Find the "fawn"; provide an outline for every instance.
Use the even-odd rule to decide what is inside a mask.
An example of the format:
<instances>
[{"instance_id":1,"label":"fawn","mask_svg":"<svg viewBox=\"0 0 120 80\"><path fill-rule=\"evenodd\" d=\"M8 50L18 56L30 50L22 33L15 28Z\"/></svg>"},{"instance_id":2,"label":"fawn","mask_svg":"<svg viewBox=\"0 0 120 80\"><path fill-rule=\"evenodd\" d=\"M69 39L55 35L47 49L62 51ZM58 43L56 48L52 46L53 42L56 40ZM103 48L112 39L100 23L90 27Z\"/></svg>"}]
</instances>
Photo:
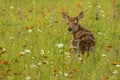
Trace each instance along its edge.
<instances>
[{"instance_id":1,"label":"fawn","mask_svg":"<svg viewBox=\"0 0 120 80\"><path fill-rule=\"evenodd\" d=\"M95 39L92 33L88 30L87 30L84 28L79 24L79 20L83 18L84 14L84 12L81 12L78 16L74 17L69 17L66 13L62 12L62 17L67 20L68 30L69 31L72 33L72 37L71 41L70 48L75 50L76 51L78 52L76 53L80 53L78 54L80 57L80 54L85 54L83 53L87 52L89 56L89 53L93 48L95 45Z\"/></svg>"}]
</instances>

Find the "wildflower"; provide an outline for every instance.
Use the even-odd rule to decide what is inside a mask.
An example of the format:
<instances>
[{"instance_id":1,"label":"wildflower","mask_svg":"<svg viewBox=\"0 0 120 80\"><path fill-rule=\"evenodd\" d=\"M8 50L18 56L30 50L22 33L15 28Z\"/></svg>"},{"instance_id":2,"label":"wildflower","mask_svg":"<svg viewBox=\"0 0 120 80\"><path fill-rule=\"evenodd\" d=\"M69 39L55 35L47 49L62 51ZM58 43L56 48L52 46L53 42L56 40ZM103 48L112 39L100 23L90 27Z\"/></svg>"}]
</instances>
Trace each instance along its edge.
<instances>
[{"instance_id":1,"label":"wildflower","mask_svg":"<svg viewBox=\"0 0 120 80\"><path fill-rule=\"evenodd\" d=\"M3 64L8 64L8 61L4 60L0 60L0 63Z\"/></svg>"},{"instance_id":2,"label":"wildflower","mask_svg":"<svg viewBox=\"0 0 120 80\"><path fill-rule=\"evenodd\" d=\"M26 38L24 39L27 41L30 39Z\"/></svg>"},{"instance_id":3,"label":"wildflower","mask_svg":"<svg viewBox=\"0 0 120 80\"><path fill-rule=\"evenodd\" d=\"M71 74L66 78L73 78L73 75Z\"/></svg>"},{"instance_id":4,"label":"wildflower","mask_svg":"<svg viewBox=\"0 0 120 80\"><path fill-rule=\"evenodd\" d=\"M79 8L81 8L82 4L81 3L77 3L76 6Z\"/></svg>"},{"instance_id":5,"label":"wildflower","mask_svg":"<svg viewBox=\"0 0 120 80\"><path fill-rule=\"evenodd\" d=\"M40 53L42 55L45 53L44 50L41 50Z\"/></svg>"},{"instance_id":6,"label":"wildflower","mask_svg":"<svg viewBox=\"0 0 120 80\"><path fill-rule=\"evenodd\" d=\"M64 67L66 71L67 70L69 69L69 66L66 66Z\"/></svg>"},{"instance_id":7,"label":"wildflower","mask_svg":"<svg viewBox=\"0 0 120 80\"><path fill-rule=\"evenodd\" d=\"M116 0L112 0L112 3L115 4Z\"/></svg>"},{"instance_id":8,"label":"wildflower","mask_svg":"<svg viewBox=\"0 0 120 80\"><path fill-rule=\"evenodd\" d=\"M109 48L113 47L112 46L111 44L106 44L105 46Z\"/></svg>"},{"instance_id":9,"label":"wildflower","mask_svg":"<svg viewBox=\"0 0 120 80\"><path fill-rule=\"evenodd\" d=\"M31 51L29 50L25 50L25 53L31 53Z\"/></svg>"},{"instance_id":10,"label":"wildflower","mask_svg":"<svg viewBox=\"0 0 120 80\"><path fill-rule=\"evenodd\" d=\"M27 75L26 80L30 80L31 78L32 77L28 76Z\"/></svg>"},{"instance_id":11,"label":"wildflower","mask_svg":"<svg viewBox=\"0 0 120 80\"><path fill-rule=\"evenodd\" d=\"M55 45L59 48L62 48L63 46L63 44L62 43Z\"/></svg>"},{"instance_id":12,"label":"wildflower","mask_svg":"<svg viewBox=\"0 0 120 80\"><path fill-rule=\"evenodd\" d=\"M47 14L44 13L42 14L44 18L47 18Z\"/></svg>"},{"instance_id":13,"label":"wildflower","mask_svg":"<svg viewBox=\"0 0 120 80\"><path fill-rule=\"evenodd\" d=\"M74 72L70 70L69 69L68 74L72 74Z\"/></svg>"},{"instance_id":14,"label":"wildflower","mask_svg":"<svg viewBox=\"0 0 120 80\"><path fill-rule=\"evenodd\" d=\"M110 77L104 76L99 80L108 80L109 78Z\"/></svg>"},{"instance_id":15,"label":"wildflower","mask_svg":"<svg viewBox=\"0 0 120 80\"><path fill-rule=\"evenodd\" d=\"M14 46L17 44L13 43L13 47Z\"/></svg>"},{"instance_id":16,"label":"wildflower","mask_svg":"<svg viewBox=\"0 0 120 80\"><path fill-rule=\"evenodd\" d=\"M59 71L59 74L62 75L63 74L62 71Z\"/></svg>"},{"instance_id":17,"label":"wildflower","mask_svg":"<svg viewBox=\"0 0 120 80\"><path fill-rule=\"evenodd\" d=\"M102 17L105 17L105 15L102 15Z\"/></svg>"},{"instance_id":18,"label":"wildflower","mask_svg":"<svg viewBox=\"0 0 120 80\"><path fill-rule=\"evenodd\" d=\"M41 32L43 31L39 29L36 31Z\"/></svg>"},{"instance_id":19,"label":"wildflower","mask_svg":"<svg viewBox=\"0 0 120 80\"><path fill-rule=\"evenodd\" d=\"M33 28L33 26L27 26L24 28L28 30Z\"/></svg>"},{"instance_id":20,"label":"wildflower","mask_svg":"<svg viewBox=\"0 0 120 80\"><path fill-rule=\"evenodd\" d=\"M105 47L104 50L106 51L110 51L110 48L109 47Z\"/></svg>"},{"instance_id":21,"label":"wildflower","mask_svg":"<svg viewBox=\"0 0 120 80\"><path fill-rule=\"evenodd\" d=\"M68 55L65 57L69 58L72 56Z\"/></svg>"},{"instance_id":22,"label":"wildflower","mask_svg":"<svg viewBox=\"0 0 120 80\"><path fill-rule=\"evenodd\" d=\"M104 54L101 55L104 57L106 57L106 55Z\"/></svg>"},{"instance_id":23,"label":"wildflower","mask_svg":"<svg viewBox=\"0 0 120 80\"><path fill-rule=\"evenodd\" d=\"M68 73L65 73L64 76L67 77L68 75Z\"/></svg>"},{"instance_id":24,"label":"wildflower","mask_svg":"<svg viewBox=\"0 0 120 80\"><path fill-rule=\"evenodd\" d=\"M69 52L65 52L65 55L69 55L70 53Z\"/></svg>"},{"instance_id":25,"label":"wildflower","mask_svg":"<svg viewBox=\"0 0 120 80\"><path fill-rule=\"evenodd\" d=\"M57 77L58 77L58 74L54 75Z\"/></svg>"},{"instance_id":26,"label":"wildflower","mask_svg":"<svg viewBox=\"0 0 120 80\"><path fill-rule=\"evenodd\" d=\"M24 52L20 52L21 55L24 55L26 53Z\"/></svg>"},{"instance_id":27,"label":"wildflower","mask_svg":"<svg viewBox=\"0 0 120 80\"><path fill-rule=\"evenodd\" d=\"M99 11L103 13L105 11L101 10Z\"/></svg>"},{"instance_id":28,"label":"wildflower","mask_svg":"<svg viewBox=\"0 0 120 80\"><path fill-rule=\"evenodd\" d=\"M53 69L54 74L55 73L59 71L56 67L55 69Z\"/></svg>"},{"instance_id":29,"label":"wildflower","mask_svg":"<svg viewBox=\"0 0 120 80\"><path fill-rule=\"evenodd\" d=\"M9 37L10 40L14 40L14 37Z\"/></svg>"},{"instance_id":30,"label":"wildflower","mask_svg":"<svg viewBox=\"0 0 120 80\"><path fill-rule=\"evenodd\" d=\"M97 33L100 35L103 33L99 32Z\"/></svg>"},{"instance_id":31,"label":"wildflower","mask_svg":"<svg viewBox=\"0 0 120 80\"><path fill-rule=\"evenodd\" d=\"M78 72L78 69L77 68L73 68L74 73L75 72Z\"/></svg>"},{"instance_id":32,"label":"wildflower","mask_svg":"<svg viewBox=\"0 0 120 80\"><path fill-rule=\"evenodd\" d=\"M32 60L36 59L34 58L36 57L32 57Z\"/></svg>"},{"instance_id":33,"label":"wildflower","mask_svg":"<svg viewBox=\"0 0 120 80\"><path fill-rule=\"evenodd\" d=\"M101 6L99 5L96 7L101 8Z\"/></svg>"},{"instance_id":34,"label":"wildflower","mask_svg":"<svg viewBox=\"0 0 120 80\"><path fill-rule=\"evenodd\" d=\"M47 52L50 53L50 51Z\"/></svg>"},{"instance_id":35,"label":"wildflower","mask_svg":"<svg viewBox=\"0 0 120 80\"><path fill-rule=\"evenodd\" d=\"M52 60L50 63L53 64Z\"/></svg>"},{"instance_id":36,"label":"wildflower","mask_svg":"<svg viewBox=\"0 0 120 80\"><path fill-rule=\"evenodd\" d=\"M28 32L31 33L32 31L32 29L29 29Z\"/></svg>"},{"instance_id":37,"label":"wildflower","mask_svg":"<svg viewBox=\"0 0 120 80\"><path fill-rule=\"evenodd\" d=\"M117 74L118 73L116 69L115 71L111 72L114 74Z\"/></svg>"},{"instance_id":38,"label":"wildflower","mask_svg":"<svg viewBox=\"0 0 120 80\"><path fill-rule=\"evenodd\" d=\"M120 67L119 63L118 65L117 63L116 67Z\"/></svg>"},{"instance_id":39,"label":"wildflower","mask_svg":"<svg viewBox=\"0 0 120 80\"><path fill-rule=\"evenodd\" d=\"M111 64L113 65L117 65L117 62L112 62Z\"/></svg>"},{"instance_id":40,"label":"wildflower","mask_svg":"<svg viewBox=\"0 0 120 80\"><path fill-rule=\"evenodd\" d=\"M43 64L48 64L50 62L46 61L43 61Z\"/></svg>"},{"instance_id":41,"label":"wildflower","mask_svg":"<svg viewBox=\"0 0 120 80\"><path fill-rule=\"evenodd\" d=\"M30 67L33 68L38 68L38 66L34 64L31 64Z\"/></svg>"},{"instance_id":42,"label":"wildflower","mask_svg":"<svg viewBox=\"0 0 120 80\"><path fill-rule=\"evenodd\" d=\"M81 61L83 59L80 57L77 59Z\"/></svg>"},{"instance_id":43,"label":"wildflower","mask_svg":"<svg viewBox=\"0 0 120 80\"><path fill-rule=\"evenodd\" d=\"M20 52L19 54L18 52L18 56L20 56L20 57L24 55L22 54L26 54L24 52Z\"/></svg>"},{"instance_id":44,"label":"wildflower","mask_svg":"<svg viewBox=\"0 0 120 80\"><path fill-rule=\"evenodd\" d=\"M43 64L40 62L36 65L41 66Z\"/></svg>"},{"instance_id":45,"label":"wildflower","mask_svg":"<svg viewBox=\"0 0 120 80\"><path fill-rule=\"evenodd\" d=\"M13 5L12 7L11 5L10 9L14 9Z\"/></svg>"}]
</instances>

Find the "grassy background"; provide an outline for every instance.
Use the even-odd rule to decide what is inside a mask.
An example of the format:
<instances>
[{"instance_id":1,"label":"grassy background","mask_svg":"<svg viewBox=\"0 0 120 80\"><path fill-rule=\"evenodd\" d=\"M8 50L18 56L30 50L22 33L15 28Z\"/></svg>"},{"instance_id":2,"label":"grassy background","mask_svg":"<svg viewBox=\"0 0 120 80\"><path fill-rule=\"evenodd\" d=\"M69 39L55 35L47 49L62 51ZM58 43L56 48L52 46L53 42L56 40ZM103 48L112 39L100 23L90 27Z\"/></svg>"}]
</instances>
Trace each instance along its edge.
<instances>
[{"instance_id":1,"label":"grassy background","mask_svg":"<svg viewBox=\"0 0 120 80\"><path fill-rule=\"evenodd\" d=\"M120 65L120 16L120 0L102 0L97 1L97 5L95 0L0 0L0 80L120 80L120 67L116 67ZM92 31L96 39L96 46L94 52L91 52L90 57L83 56L83 60L75 63L71 63L71 52L69 52L69 45L71 37L71 33L68 32L66 23L64 19L63 20L60 14L62 11L67 12L71 16L76 16L79 12L84 11L85 15L83 19L79 23L89 30ZM116 1L115 4L117 16L116 18L113 18L113 7L114 1ZM95 11L98 10L99 16L99 20L95 20ZM56 46L61 44L64 46L60 47Z\"/></svg>"}]
</instances>

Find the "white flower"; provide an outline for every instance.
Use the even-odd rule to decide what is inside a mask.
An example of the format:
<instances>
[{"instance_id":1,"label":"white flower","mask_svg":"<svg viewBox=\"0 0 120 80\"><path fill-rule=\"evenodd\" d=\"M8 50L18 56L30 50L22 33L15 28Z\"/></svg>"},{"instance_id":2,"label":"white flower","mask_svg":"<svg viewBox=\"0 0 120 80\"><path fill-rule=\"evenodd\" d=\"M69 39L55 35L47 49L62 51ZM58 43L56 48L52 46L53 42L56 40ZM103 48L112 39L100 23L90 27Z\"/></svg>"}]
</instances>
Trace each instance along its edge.
<instances>
[{"instance_id":1,"label":"white flower","mask_svg":"<svg viewBox=\"0 0 120 80\"><path fill-rule=\"evenodd\" d=\"M45 53L44 50L41 50L40 53L42 55Z\"/></svg>"},{"instance_id":2,"label":"white flower","mask_svg":"<svg viewBox=\"0 0 120 80\"><path fill-rule=\"evenodd\" d=\"M81 61L83 59L80 57L77 59Z\"/></svg>"},{"instance_id":3,"label":"white flower","mask_svg":"<svg viewBox=\"0 0 120 80\"><path fill-rule=\"evenodd\" d=\"M62 75L62 71L59 71L59 74Z\"/></svg>"},{"instance_id":4,"label":"white flower","mask_svg":"<svg viewBox=\"0 0 120 80\"><path fill-rule=\"evenodd\" d=\"M31 53L31 51L29 50L25 50L25 53Z\"/></svg>"},{"instance_id":5,"label":"white flower","mask_svg":"<svg viewBox=\"0 0 120 80\"><path fill-rule=\"evenodd\" d=\"M3 51L6 51L5 47L4 49L3 47Z\"/></svg>"},{"instance_id":6,"label":"white flower","mask_svg":"<svg viewBox=\"0 0 120 80\"><path fill-rule=\"evenodd\" d=\"M103 33L99 32L97 33L100 35Z\"/></svg>"},{"instance_id":7,"label":"white flower","mask_svg":"<svg viewBox=\"0 0 120 80\"><path fill-rule=\"evenodd\" d=\"M117 74L118 73L116 69L115 71L111 72L114 74Z\"/></svg>"},{"instance_id":8,"label":"white flower","mask_svg":"<svg viewBox=\"0 0 120 80\"><path fill-rule=\"evenodd\" d=\"M105 15L102 15L102 17L105 17Z\"/></svg>"},{"instance_id":9,"label":"white flower","mask_svg":"<svg viewBox=\"0 0 120 80\"><path fill-rule=\"evenodd\" d=\"M44 63L48 64L49 62L48 61L44 61Z\"/></svg>"},{"instance_id":10,"label":"white flower","mask_svg":"<svg viewBox=\"0 0 120 80\"><path fill-rule=\"evenodd\" d=\"M41 66L42 64L43 63L39 62L38 65Z\"/></svg>"},{"instance_id":11,"label":"white flower","mask_svg":"<svg viewBox=\"0 0 120 80\"><path fill-rule=\"evenodd\" d=\"M67 77L68 75L68 73L65 73L64 76Z\"/></svg>"},{"instance_id":12,"label":"white flower","mask_svg":"<svg viewBox=\"0 0 120 80\"><path fill-rule=\"evenodd\" d=\"M33 68L38 68L38 66L34 64L31 64L30 67Z\"/></svg>"},{"instance_id":13,"label":"white flower","mask_svg":"<svg viewBox=\"0 0 120 80\"><path fill-rule=\"evenodd\" d=\"M50 53L50 51L47 52Z\"/></svg>"},{"instance_id":14,"label":"white flower","mask_svg":"<svg viewBox=\"0 0 120 80\"><path fill-rule=\"evenodd\" d=\"M96 7L101 8L101 6L99 5Z\"/></svg>"},{"instance_id":15,"label":"white flower","mask_svg":"<svg viewBox=\"0 0 120 80\"><path fill-rule=\"evenodd\" d=\"M38 32L42 32L42 30L38 29Z\"/></svg>"},{"instance_id":16,"label":"white flower","mask_svg":"<svg viewBox=\"0 0 120 80\"><path fill-rule=\"evenodd\" d=\"M32 57L33 61L35 58L36 57Z\"/></svg>"},{"instance_id":17,"label":"white flower","mask_svg":"<svg viewBox=\"0 0 120 80\"><path fill-rule=\"evenodd\" d=\"M27 41L30 39L26 38L24 39Z\"/></svg>"},{"instance_id":18,"label":"white flower","mask_svg":"<svg viewBox=\"0 0 120 80\"><path fill-rule=\"evenodd\" d=\"M31 33L32 31L32 29L29 29L28 32Z\"/></svg>"},{"instance_id":19,"label":"white flower","mask_svg":"<svg viewBox=\"0 0 120 80\"><path fill-rule=\"evenodd\" d=\"M100 12L105 12L102 10L100 10Z\"/></svg>"},{"instance_id":20,"label":"white flower","mask_svg":"<svg viewBox=\"0 0 120 80\"><path fill-rule=\"evenodd\" d=\"M69 58L72 56L68 55L65 57Z\"/></svg>"},{"instance_id":21,"label":"white flower","mask_svg":"<svg viewBox=\"0 0 120 80\"><path fill-rule=\"evenodd\" d=\"M31 78L32 77L28 76L27 75L26 80L30 80Z\"/></svg>"},{"instance_id":22,"label":"white flower","mask_svg":"<svg viewBox=\"0 0 120 80\"><path fill-rule=\"evenodd\" d=\"M26 53L24 52L20 52L20 54L24 55Z\"/></svg>"},{"instance_id":23,"label":"white flower","mask_svg":"<svg viewBox=\"0 0 120 80\"><path fill-rule=\"evenodd\" d=\"M117 63L116 67L120 67L119 63L118 65Z\"/></svg>"},{"instance_id":24,"label":"white flower","mask_svg":"<svg viewBox=\"0 0 120 80\"><path fill-rule=\"evenodd\" d=\"M13 43L13 47L14 46L17 44Z\"/></svg>"},{"instance_id":25,"label":"white flower","mask_svg":"<svg viewBox=\"0 0 120 80\"><path fill-rule=\"evenodd\" d=\"M101 55L104 57L106 57L106 55L104 54Z\"/></svg>"},{"instance_id":26,"label":"white flower","mask_svg":"<svg viewBox=\"0 0 120 80\"><path fill-rule=\"evenodd\" d=\"M54 75L57 77L58 77L58 74Z\"/></svg>"},{"instance_id":27,"label":"white flower","mask_svg":"<svg viewBox=\"0 0 120 80\"><path fill-rule=\"evenodd\" d=\"M63 46L63 44L62 43L55 45L59 48L62 48Z\"/></svg>"},{"instance_id":28,"label":"white flower","mask_svg":"<svg viewBox=\"0 0 120 80\"><path fill-rule=\"evenodd\" d=\"M14 9L13 5L12 7L11 5L10 9Z\"/></svg>"},{"instance_id":29,"label":"white flower","mask_svg":"<svg viewBox=\"0 0 120 80\"><path fill-rule=\"evenodd\" d=\"M65 52L65 55L70 55L70 53L69 52Z\"/></svg>"}]
</instances>

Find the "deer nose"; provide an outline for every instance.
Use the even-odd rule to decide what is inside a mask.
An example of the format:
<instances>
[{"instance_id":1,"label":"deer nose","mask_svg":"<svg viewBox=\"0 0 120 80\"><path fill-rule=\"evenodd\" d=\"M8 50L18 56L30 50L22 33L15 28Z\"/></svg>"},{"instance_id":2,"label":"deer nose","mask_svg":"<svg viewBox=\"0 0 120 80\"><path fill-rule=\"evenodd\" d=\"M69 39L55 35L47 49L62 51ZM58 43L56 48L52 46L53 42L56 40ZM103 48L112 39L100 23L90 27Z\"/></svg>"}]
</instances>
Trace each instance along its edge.
<instances>
[{"instance_id":1,"label":"deer nose","mask_svg":"<svg viewBox=\"0 0 120 80\"><path fill-rule=\"evenodd\" d=\"M69 26L68 31L72 31L72 27L71 29Z\"/></svg>"}]
</instances>

